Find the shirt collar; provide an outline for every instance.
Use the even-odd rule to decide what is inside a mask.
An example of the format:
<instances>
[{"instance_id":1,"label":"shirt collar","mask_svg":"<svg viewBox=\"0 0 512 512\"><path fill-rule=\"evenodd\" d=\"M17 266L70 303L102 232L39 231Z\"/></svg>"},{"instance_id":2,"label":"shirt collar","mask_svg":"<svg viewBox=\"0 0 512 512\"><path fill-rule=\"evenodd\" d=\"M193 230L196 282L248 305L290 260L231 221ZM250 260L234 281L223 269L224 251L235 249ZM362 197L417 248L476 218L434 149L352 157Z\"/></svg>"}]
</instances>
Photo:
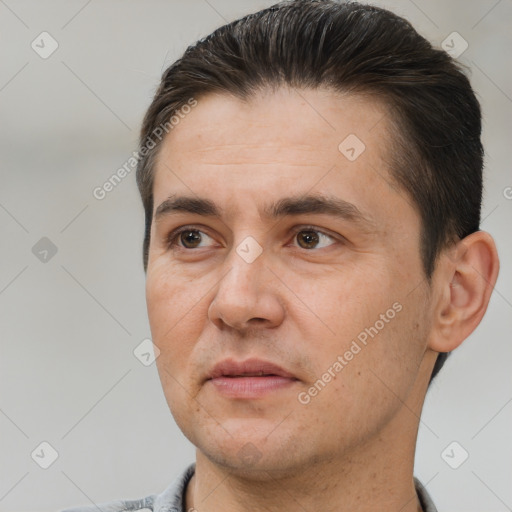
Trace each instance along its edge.
<instances>
[{"instance_id":1,"label":"shirt collar","mask_svg":"<svg viewBox=\"0 0 512 512\"><path fill-rule=\"evenodd\" d=\"M153 506L153 512L185 512L185 490L188 483L192 477L195 471L195 463L192 463L174 480L172 484L156 497Z\"/></svg>"}]
</instances>

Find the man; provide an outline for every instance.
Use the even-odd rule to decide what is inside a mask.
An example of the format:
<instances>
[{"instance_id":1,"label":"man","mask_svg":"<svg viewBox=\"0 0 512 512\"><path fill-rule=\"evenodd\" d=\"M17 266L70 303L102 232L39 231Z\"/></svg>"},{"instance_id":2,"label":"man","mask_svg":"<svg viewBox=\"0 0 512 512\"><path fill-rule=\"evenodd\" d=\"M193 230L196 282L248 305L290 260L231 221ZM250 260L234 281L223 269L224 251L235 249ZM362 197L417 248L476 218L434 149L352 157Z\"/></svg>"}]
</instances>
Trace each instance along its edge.
<instances>
[{"instance_id":1,"label":"man","mask_svg":"<svg viewBox=\"0 0 512 512\"><path fill-rule=\"evenodd\" d=\"M420 37L407 21L385 10L356 3L307 0L282 3L226 25L187 49L184 56L167 69L142 126L137 178L146 214L146 231L143 250L148 311L154 345L158 348L157 365L166 399L177 424L197 449L196 462L165 490L140 500L118 501L72 510L241 512L250 511L436 511L434 504L413 472L418 424L427 388L448 355L472 333L485 313L498 272L498 258L492 237L479 229L482 182L481 110L469 83L452 58Z\"/></svg>"}]
</instances>

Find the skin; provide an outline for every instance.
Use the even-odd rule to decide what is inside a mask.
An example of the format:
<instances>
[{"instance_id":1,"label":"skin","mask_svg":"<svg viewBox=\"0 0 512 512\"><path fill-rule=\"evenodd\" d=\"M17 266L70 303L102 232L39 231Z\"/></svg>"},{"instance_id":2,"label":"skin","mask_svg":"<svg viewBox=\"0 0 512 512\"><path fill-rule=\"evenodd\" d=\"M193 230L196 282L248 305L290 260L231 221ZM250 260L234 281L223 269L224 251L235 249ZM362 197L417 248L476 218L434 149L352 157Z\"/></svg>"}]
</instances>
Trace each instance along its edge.
<instances>
[{"instance_id":1,"label":"skin","mask_svg":"<svg viewBox=\"0 0 512 512\"><path fill-rule=\"evenodd\" d=\"M485 312L498 272L498 259L492 238L486 232L476 232L441 254L430 286L425 277L419 253L420 219L411 199L392 182L385 159L390 135L385 107L372 99L322 90L282 90L261 93L244 102L231 96L212 94L200 98L197 106L164 138L155 168L154 210L172 194L199 196L212 200L225 211L221 219L185 212L162 217L152 225L146 285L147 303L153 341L161 352L156 361L166 400L179 427L197 448L196 472L186 490L186 509L210 512L308 510L363 512L379 510L409 512L421 510L413 484L414 453L420 416L429 379L438 351L452 351L475 329ZM256 357L277 363L299 379L292 385L254 400L228 399L203 379L214 364L228 356L238 360ZM373 222L365 226L327 214L303 214L271 220L262 215L263 207L279 199L309 193L333 195L357 206ZM298 400L350 347L357 335L374 324L397 302L403 307L307 405ZM337 147L350 134L355 134L367 147L355 161L349 161ZM167 245L167 235L182 225L201 231L196 245L179 238L171 250ZM250 235L264 251L249 264L235 250ZM294 228L313 225L319 240L306 246Z\"/></svg>"}]
</instances>

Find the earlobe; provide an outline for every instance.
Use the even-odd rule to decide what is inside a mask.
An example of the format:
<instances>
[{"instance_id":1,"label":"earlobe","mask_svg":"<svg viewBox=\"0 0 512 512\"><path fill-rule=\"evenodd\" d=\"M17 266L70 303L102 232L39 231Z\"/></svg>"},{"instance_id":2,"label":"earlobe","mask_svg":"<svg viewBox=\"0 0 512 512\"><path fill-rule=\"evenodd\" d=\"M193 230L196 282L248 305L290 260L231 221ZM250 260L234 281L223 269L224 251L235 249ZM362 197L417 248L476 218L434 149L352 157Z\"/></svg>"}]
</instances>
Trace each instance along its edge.
<instances>
[{"instance_id":1,"label":"earlobe","mask_svg":"<svg viewBox=\"0 0 512 512\"><path fill-rule=\"evenodd\" d=\"M486 311L499 271L499 261L494 241L489 233L482 231L477 231L460 240L455 246L443 252L439 258L437 282L435 284L439 289L428 346L433 350L440 352L449 352L458 347L477 327Z\"/></svg>"}]
</instances>

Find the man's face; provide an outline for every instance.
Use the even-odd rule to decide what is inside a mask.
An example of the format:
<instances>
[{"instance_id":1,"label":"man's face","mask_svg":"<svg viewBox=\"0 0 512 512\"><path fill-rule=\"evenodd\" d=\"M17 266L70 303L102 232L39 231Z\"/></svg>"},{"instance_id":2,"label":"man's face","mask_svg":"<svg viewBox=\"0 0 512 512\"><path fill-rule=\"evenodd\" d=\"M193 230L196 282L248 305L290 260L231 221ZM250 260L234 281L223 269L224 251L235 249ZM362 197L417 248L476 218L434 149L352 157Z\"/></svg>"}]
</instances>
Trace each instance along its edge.
<instances>
[{"instance_id":1,"label":"man's face","mask_svg":"<svg viewBox=\"0 0 512 512\"><path fill-rule=\"evenodd\" d=\"M397 438L417 423L417 416L404 409L403 402L422 402L417 382L418 373L426 383L428 372L425 364L431 307L419 252L420 220L405 193L392 184L384 159L389 138L385 110L376 102L354 95L341 96L325 90L280 91L258 96L245 103L226 95L205 96L164 140L156 167L154 186L154 213L167 198L206 199L215 205L221 216L172 208L170 202L153 221L147 273L147 303L153 341L160 351L157 364L164 393L172 413L183 432L209 459L229 467L287 471L317 461L350 457L351 451L392 431ZM288 372L288 376L250 376L241 369L235 377L222 367L211 379L214 366L221 362L241 363L252 359L268 361ZM335 199L354 205L335 211L311 212L312 202L302 204L302 209L282 208L276 218L270 208L284 200L300 200L308 196ZM168 245L169 235L185 225L188 230Z\"/></svg>"}]
</instances>

